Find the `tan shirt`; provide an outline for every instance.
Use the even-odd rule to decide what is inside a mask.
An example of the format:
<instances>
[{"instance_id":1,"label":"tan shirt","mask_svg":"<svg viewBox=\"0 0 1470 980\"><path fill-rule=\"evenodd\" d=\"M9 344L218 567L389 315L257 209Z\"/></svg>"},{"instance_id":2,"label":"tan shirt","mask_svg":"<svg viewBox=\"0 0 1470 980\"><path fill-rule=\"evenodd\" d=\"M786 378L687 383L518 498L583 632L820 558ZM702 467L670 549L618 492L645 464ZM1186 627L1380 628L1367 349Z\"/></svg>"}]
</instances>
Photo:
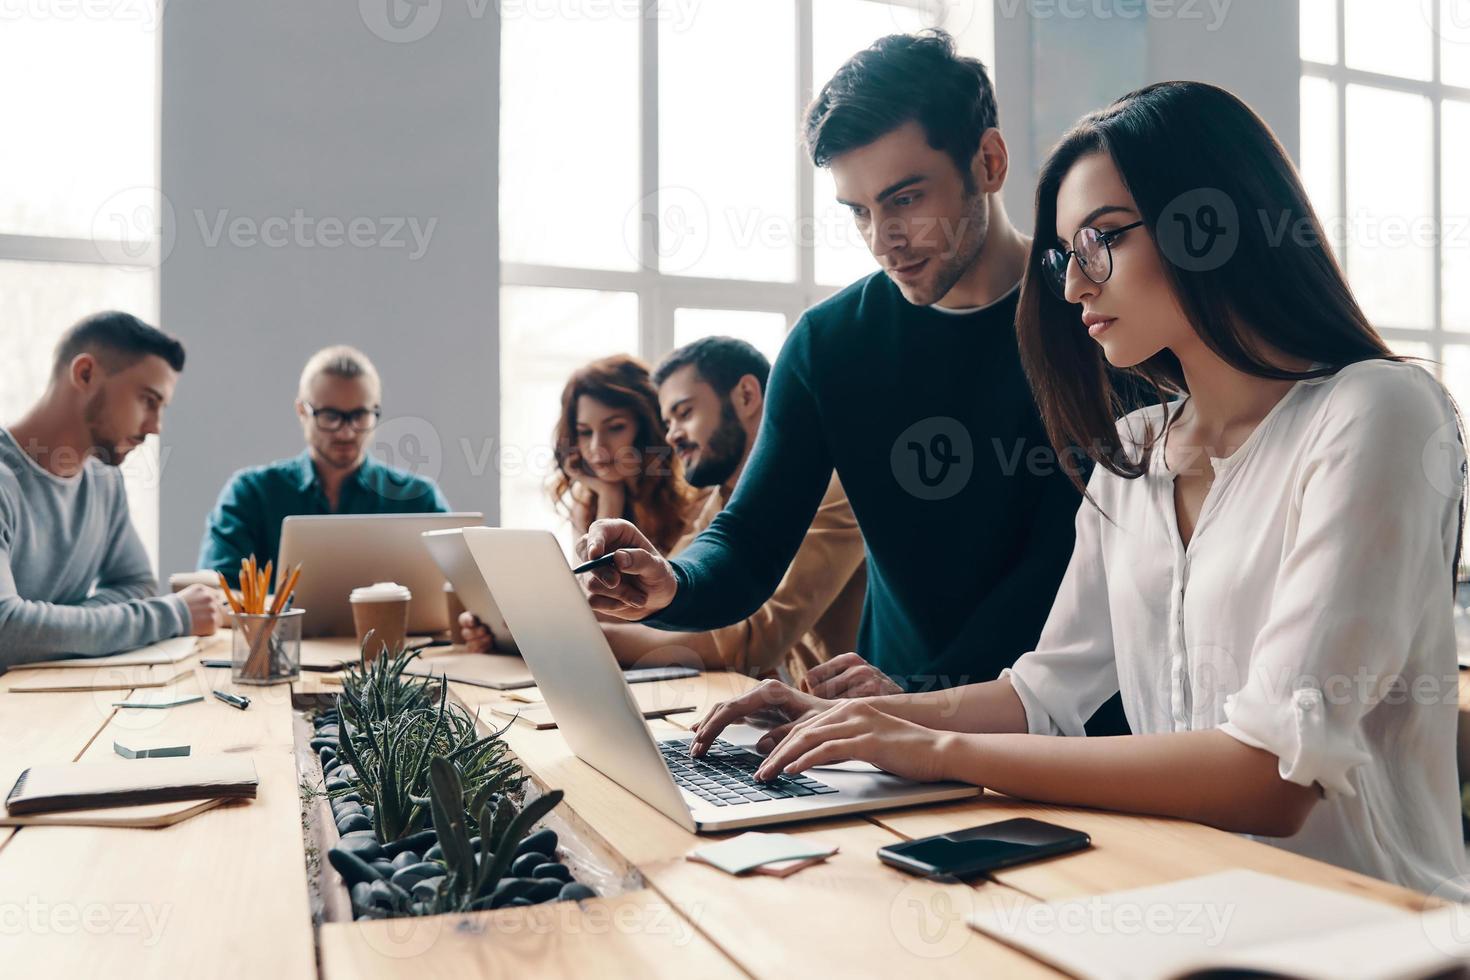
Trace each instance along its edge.
<instances>
[{"instance_id":1,"label":"tan shirt","mask_svg":"<svg viewBox=\"0 0 1470 980\"><path fill-rule=\"evenodd\" d=\"M834 474L810 527L787 572L769 600L746 620L711 632L715 647L728 669L754 676L774 676L782 673L793 683L798 682L810 667L855 648L866 592L865 550L861 532L841 484ZM671 556L683 550L710 524L727 503L718 488L708 494L688 533L676 543Z\"/></svg>"}]
</instances>

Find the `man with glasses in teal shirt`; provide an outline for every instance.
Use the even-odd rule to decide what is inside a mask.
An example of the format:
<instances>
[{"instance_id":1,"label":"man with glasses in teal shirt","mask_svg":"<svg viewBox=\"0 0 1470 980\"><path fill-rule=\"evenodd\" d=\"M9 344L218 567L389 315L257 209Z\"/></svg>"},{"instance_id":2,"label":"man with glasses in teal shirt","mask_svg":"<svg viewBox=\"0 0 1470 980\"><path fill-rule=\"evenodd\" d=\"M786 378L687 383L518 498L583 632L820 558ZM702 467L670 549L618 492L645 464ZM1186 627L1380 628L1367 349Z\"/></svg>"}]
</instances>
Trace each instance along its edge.
<instances>
[{"instance_id":1,"label":"man with glasses in teal shirt","mask_svg":"<svg viewBox=\"0 0 1470 980\"><path fill-rule=\"evenodd\" d=\"M222 572L236 586L241 559L254 555L260 564L277 559L283 518L294 515L445 513L450 507L434 481L381 463L368 453L371 435L381 415L381 383L377 371L365 354L348 346L333 346L313 354L303 371L295 407L308 446L299 456L236 472L227 484L209 518L201 546L199 569Z\"/></svg>"}]
</instances>

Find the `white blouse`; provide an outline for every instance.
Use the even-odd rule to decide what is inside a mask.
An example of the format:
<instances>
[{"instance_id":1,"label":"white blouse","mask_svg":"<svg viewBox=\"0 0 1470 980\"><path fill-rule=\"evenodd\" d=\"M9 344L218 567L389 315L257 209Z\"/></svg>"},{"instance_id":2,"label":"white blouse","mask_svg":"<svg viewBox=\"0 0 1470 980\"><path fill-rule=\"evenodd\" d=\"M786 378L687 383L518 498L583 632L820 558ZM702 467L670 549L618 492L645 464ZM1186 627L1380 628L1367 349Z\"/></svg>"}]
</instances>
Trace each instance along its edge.
<instances>
[{"instance_id":1,"label":"white blouse","mask_svg":"<svg viewBox=\"0 0 1470 980\"><path fill-rule=\"evenodd\" d=\"M1141 734L1218 728L1238 740L1278 755L1282 779L1325 790L1299 834L1267 843L1426 892L1470 899L1458 876L1465 872L1456 761L1458 684L1451 583L1465 457L1451 403L1434 378L1413 364L1371 360L1346 367L1332 377L1295 383L1231 457L1210 460L1216 473L1187 548L1178 532L1171 474L1159 443L1144 477L1128 481L1097 466L1088 486L1101 511L1084 501L1076 519L1076 548L1037 647L1006 672L1024 705L1031 733L1083 736L1083 722L1119 689L1132 731ZM1159 431L1165 410L1153 405L1119 421L1120 432L1135 451L1147 423Z\"/></svg>"}]
</instances>

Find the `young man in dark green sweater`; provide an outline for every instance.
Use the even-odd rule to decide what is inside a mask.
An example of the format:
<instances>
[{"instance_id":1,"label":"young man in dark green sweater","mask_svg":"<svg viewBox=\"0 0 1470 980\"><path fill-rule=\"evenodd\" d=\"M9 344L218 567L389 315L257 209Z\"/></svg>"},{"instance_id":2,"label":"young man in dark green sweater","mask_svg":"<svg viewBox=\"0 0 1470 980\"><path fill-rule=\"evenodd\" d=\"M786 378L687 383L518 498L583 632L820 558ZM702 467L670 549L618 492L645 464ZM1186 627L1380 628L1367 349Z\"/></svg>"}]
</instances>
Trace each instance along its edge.
<instances>
[{"instance_id":1,"label":"young man in dark green sweater","mask_svg":"<svg viewBox=\"0 0 1470 980\"><path fill-rule=\"evenodd\" d=\"M837 191L882 269L809 310L794 328L773 370L765 419L746 471L724 513L676 560L665 559L627 522L599 521L577 546L587 558L622 548L615 567L588 578L592 605L612 615L678 631L715 628L746 616L770 596L802 539L834 468L846 488L868 549L869 591L857 652L825 663L808 682L815 694L836 697L952 687L995 678L1036 642L1071 553L1078 497L1048 443L1018 357L1013 313L1030 243L1009 221L1000 198L1009 163L989 79L979 61L958 56L947 34L886 37L839 69L807 112L805 140L815 164L831 168Z\"/></svg>"}]
</instances>

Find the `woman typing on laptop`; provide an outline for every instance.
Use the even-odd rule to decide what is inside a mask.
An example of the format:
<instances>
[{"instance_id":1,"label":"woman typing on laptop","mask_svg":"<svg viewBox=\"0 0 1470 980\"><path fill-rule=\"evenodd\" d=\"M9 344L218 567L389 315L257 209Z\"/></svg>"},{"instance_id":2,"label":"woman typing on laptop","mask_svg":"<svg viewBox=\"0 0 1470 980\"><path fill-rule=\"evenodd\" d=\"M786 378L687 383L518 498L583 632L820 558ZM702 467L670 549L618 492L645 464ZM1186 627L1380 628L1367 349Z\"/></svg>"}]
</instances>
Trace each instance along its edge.
<instances>
[{"instance_id":1,"label":"woman typing on laptop","mask_svg":"<svg viewBox=\"0 0 1470 980\"><path fill-rule=\"evenodd\" d=\"M1211 85L1178 82L1151 86L1085 118L1058 145L1039 176L1035 240L1017 317L1023 359L1054 446L1079 448L1095 465L1076 519L1077 545L1037 647L997 680L941 692L832 702L771 682L716 708L701 724L692 749L699 755L729 723L772 706L788 720L764 738L764 777L853 758L920 780L956 779L1038 801L1174 816L1263 837L1286 849L1424 891L1439 889L1464 871L1455 754L1457 679L1450 596L1460 544L1464 457L1455 407L1430 373L1393 357L1351 295L1292 165L1264 123L1238 99ZM616 523L594 525L580 549L587 558L621 547L616 567L590 582L593 607L639 617L666 606L677 587L668 564ZM1114 421L1105 377L1108 363L1154 383L1164 402ZM1120 689L1133 736L1078 739L1084 719Z\"/></svg>"}]
</instances>

